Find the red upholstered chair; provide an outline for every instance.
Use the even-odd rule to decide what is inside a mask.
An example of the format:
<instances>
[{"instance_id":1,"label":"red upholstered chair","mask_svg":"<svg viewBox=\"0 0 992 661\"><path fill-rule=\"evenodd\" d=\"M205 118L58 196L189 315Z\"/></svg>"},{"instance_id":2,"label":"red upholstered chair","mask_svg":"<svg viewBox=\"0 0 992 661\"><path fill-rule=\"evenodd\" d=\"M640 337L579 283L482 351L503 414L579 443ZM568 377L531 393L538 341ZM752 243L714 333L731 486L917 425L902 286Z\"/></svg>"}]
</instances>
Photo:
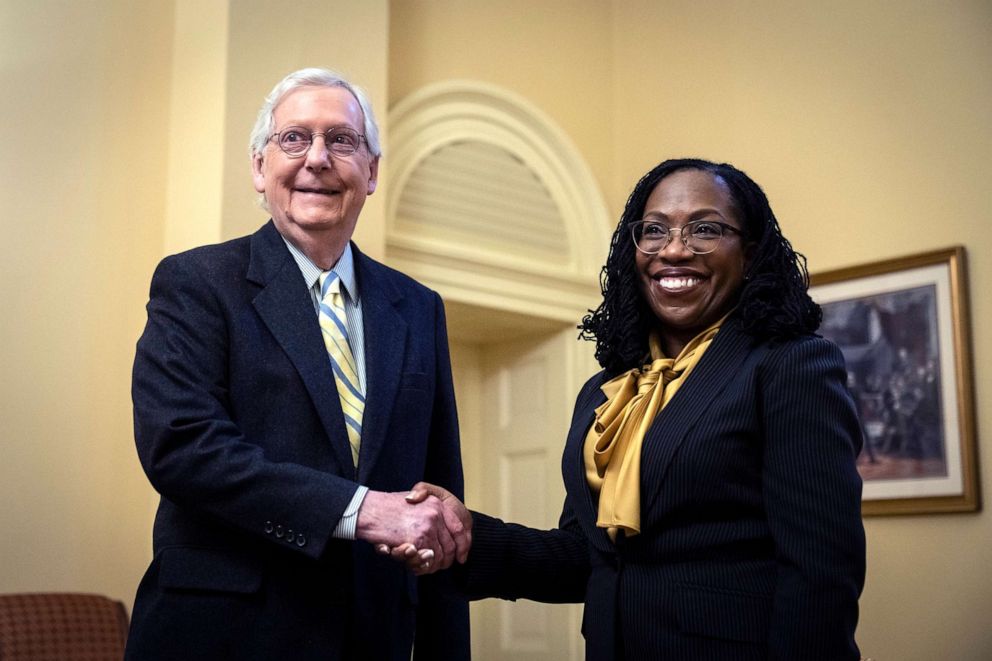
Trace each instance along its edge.
<instances>
[{"instance_id":1,"label":"red upholstered chair","mask_svg":"<svg viewBox=\"0 0 992 661\"><path fill-rule=\"evenodd\" d=\"M122 603L99 595L66 593L0 594L0 658L4 661L106 661L122 659L128 630L128 615Z\"/></svg>"}]
</instances>

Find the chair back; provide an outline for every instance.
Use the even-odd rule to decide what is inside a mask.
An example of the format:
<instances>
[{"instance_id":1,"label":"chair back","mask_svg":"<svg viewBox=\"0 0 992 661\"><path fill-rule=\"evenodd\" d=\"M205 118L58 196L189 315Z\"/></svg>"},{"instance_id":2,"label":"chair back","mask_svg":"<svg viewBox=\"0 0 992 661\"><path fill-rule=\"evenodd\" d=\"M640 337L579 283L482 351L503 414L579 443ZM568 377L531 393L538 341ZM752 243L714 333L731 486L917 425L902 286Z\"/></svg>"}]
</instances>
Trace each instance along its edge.
<instances>
[{"instance_id":1,"label":"chair back","mask_svg":"<svg viewBox=\"0 0 992 661\"><path fill-rule=\"evenodd\" d=\"M128 616L123 604L100 595L71 593L0 594L0 658L4 661L116 661L123 658L128 629Z\"/></svg>"}]
</instances>

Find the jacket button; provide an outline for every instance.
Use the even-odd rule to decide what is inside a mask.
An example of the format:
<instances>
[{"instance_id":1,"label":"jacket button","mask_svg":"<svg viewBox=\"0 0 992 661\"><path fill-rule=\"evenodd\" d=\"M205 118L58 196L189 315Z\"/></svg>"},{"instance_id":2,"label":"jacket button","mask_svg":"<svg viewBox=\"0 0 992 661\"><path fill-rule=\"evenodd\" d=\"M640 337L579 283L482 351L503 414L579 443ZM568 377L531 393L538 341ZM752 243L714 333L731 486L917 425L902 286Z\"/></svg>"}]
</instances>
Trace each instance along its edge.
<instances>
[{"instance_id":1,"label":"jacket button","mask_svg":"<svg viewBox=\"0 0 992 661\"><path fill-rule=\"evenodd\" d=\"M264 525L264 532L267 534L271 534L273 531L273 525L271 521L266 521Z\"/></svg>"},{"instance_id":2,"label":"jacket button","mask_svg":"<svg viewBox=\"0 0 992 661\"><path fill-rule=\"evenodd\" d=\"M284 531L282 526L278 524L275 528L275 536L281 540L284 536Z\"/></svg>"},{"instance_id":3,"label":"jacket button","mask_svg":"<svg viewBox=\"0 0 992 661\"><path fill-rule=\"evenodd\" d=\"M298 547L302 547L306 545L307 541L305 536L301 533L296 536L296 544Z\"/></svg>"},{"instance_id":4,"label":"jacket button","mask_svg":"<svg viewBox=\"0 0 992 661\"><path fill-rule=\"evenodd\" d=\"M292 543L294 540L294 532L291 528L287 530L286 538L285 538L288 543Z\"/></svg>"}]
</instances>

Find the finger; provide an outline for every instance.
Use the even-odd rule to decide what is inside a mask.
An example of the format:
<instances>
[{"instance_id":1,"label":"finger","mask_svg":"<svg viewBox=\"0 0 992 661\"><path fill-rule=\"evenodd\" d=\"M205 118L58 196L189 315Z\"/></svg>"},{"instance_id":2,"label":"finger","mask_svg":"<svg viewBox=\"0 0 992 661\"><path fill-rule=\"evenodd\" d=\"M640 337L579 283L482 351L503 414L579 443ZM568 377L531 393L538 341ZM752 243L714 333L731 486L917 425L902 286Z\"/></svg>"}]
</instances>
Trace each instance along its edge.
<instances>
[{"instance_id":1,"label":"finger","mask_svg":"<svg viewBox=\"0 0 992 661\"><path fill-rule=\"evenodd\" d=\"M457 546L454 538L448 530L442 523L437 532L439 545L440 544L442 553L440 558L438 558L437 565L440 568L445 569L451 566L455 559L455 554Z\"/></svg>"},{"instance_id":2,"label":"finger","mask_svg":"<svg viewBox=\"0 0 992 661\"><path fill-rule=\"evenodd\" d=\"M425 490L419 489L415 486L404 498L409 503L414 504L419 503L426 499L430 494Z\"/></svg>"},{"instance_id":3,"label":"finger","mask_svg":"<svg viewBox=\"0 0 992 661\"><path fill-rule=\"evenodd\" d=\"M454 498L455 504L451 504L451 500L445 501L443 509L444 522L455 543L455 548L453 552L458 562L463 563L466 561L471 545L470 524L467 528L456 507L465 508ZM470 517L468 522L471 523Z\"/></svg>"},{"instance_id":4,"label":"finger","mask_svg":"<svg viewBox=\"0 0 992 661\"><path fill-rule=\"evenodd\" d=\"M415 484L411 490L411 494L417 493L419 498L418 503L419 502L428 496L432 495L442 500L452 494L443 488L427 482L422 481ZM419 496L422 492L425 496Z\"/></svg>"},{"instance_id":5,"label":"finger","mask_svg":"<svg viewBox=\"0 0 992 661\"><path fill-rule=\"evenodd\" d=\"M391 555L391 549L385 544L379 544L375 546L376 552L381 555L385 555L387 556Z\"/></svg>"},{"instance_id":6,"label":"finger","mask_svg":"<svg viewBox=\"0 0 992 661\"><path fill-rule=\"evenodd\" d=\"M405 543L391 549L391 555L392 559L401 562L408 562L409 558L417 556L417 549L413 544Z\"/></svg>"},{"instance_id":7,"label":"finger","mask_svg":"<svg viewBox=\"0 0 992 661\"><path fill-rule=\"evenodd\" d=\"M456 559L461 564L466 564L471 549L472 539L472 535L470 531L461 536L460 541L461 545L456 552ZM457 538L456 543L459 541Z\"/></svg>"}]
</instances>

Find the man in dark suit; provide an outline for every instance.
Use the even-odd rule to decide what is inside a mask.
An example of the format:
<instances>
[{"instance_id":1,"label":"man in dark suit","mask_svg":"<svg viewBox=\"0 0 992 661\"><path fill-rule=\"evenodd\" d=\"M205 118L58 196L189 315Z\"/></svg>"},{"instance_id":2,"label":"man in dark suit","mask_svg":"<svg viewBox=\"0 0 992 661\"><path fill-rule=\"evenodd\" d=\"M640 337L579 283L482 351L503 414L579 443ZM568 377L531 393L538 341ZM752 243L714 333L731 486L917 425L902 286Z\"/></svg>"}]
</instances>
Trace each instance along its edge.
<instances>
[{"instance_id":1,"label":"man in dark suit","mask_svg":"<svg viewBox=\"0 0 992 661\"><path fill-rule=\"evenodd\" d=\"M444 574L419 579L374 552L373 545L410 543L427 550L423 561L444 567L467 555L470 533L434 499L417 505L406 501L403 492L420 479L440 484L460 496L464 490L443 306L437 294L362 254L350 240L366 197L375 190L380 150L374 117L362 91L327 70L305 69L289 75L272 90L260 112L251 141L253 181L273 219L250 236L168 257L159 265L152 280L147 325L137 347L133 378L136 444L143 467L161 497L154 528L154 557L137 591L127 655L130 659L328 659L409 660L415 642L415 659L468 659L468 606L449 592Z\"/></svg>"}]
</instances>

